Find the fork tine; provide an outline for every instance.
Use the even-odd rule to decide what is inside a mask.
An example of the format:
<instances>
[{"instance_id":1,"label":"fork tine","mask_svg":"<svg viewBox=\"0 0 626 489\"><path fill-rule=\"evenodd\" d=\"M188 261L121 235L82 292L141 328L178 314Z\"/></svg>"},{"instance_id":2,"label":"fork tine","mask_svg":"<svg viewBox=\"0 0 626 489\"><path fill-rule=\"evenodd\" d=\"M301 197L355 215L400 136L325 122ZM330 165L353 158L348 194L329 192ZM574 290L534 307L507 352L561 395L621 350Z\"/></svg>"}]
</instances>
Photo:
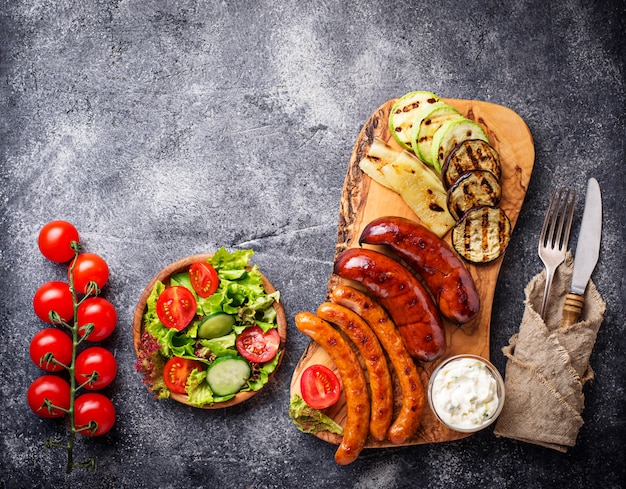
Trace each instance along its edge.
<instances>
[{"instance_id":1,"label":"fork tine","mask_svg":"<svg viewBox=\"0 0 626 489\"><path fill-rule=\"evenodd\" d=\"M565 231L563 235L563 249L567 250L570 234L573 217L574 211L574 207L576 195L575 189L572 193L571 201L569 199L569 208L567 214L567 222ZM568 188L568 198L570 192Z\"/></svg>"},{"instance_id":2,"label":"fork tine","mask_svg":"<svg viewBox=\"0 0 626 489\"><path fill-rule=\"evenodd\" d=\"M555 189L552 193L547 210L545 216L540 236L539 244L539 248L545 247L548 242L546 233L552 222L553 208L556 196L558 189Z\"/></svg>"}]
</instances>

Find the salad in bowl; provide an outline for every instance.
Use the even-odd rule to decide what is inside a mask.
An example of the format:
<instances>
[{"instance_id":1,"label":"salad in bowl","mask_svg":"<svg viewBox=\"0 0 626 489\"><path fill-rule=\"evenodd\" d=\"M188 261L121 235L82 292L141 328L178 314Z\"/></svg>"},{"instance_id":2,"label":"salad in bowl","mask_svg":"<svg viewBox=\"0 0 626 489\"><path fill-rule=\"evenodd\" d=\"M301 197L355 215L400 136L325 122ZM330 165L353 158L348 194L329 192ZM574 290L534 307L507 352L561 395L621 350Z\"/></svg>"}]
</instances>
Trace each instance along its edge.
<instances>
[{"instance_id":1,"label":"salad in bowl","mask_svg":"<svg viewBox=\"0 0 626 489\"><path fill-rule=\"evenodd\" d=\"M267 384L282 361L286 341L287 323L279 293L255 265L249 265L254 250L238 250L231 252L222 247L212 255L194 255L171 264L156 275L142 293L135 312L133 324L134 345L137 356L136 368L143 376L143 381L157 398L172 398L187 405L207 409L228 407L249 399Z\"/></svg>"}]
</instances>

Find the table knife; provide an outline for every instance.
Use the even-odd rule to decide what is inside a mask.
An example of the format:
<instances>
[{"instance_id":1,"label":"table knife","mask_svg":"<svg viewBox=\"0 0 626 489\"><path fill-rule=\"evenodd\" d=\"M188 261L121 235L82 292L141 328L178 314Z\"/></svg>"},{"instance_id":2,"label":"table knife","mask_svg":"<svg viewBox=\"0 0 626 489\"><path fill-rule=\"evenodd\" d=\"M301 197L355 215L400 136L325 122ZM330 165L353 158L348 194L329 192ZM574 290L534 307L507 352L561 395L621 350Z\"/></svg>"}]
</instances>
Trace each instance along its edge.
<instances>
[{"instance_id":1,"label":"table knife","mask_svg":"<svg viewBox=\"0 0 626 489\"><path fill-rule=\"evenodd\" d=\"M566 296L563 311L561 327L565 327L575 323L580 316L583 307L585 290L598 260L600 247L602 223L602 204L600 188L596 179L591 178L588 182L581 226L576 248L570 291Z\"/></svg>"}]
</instances>

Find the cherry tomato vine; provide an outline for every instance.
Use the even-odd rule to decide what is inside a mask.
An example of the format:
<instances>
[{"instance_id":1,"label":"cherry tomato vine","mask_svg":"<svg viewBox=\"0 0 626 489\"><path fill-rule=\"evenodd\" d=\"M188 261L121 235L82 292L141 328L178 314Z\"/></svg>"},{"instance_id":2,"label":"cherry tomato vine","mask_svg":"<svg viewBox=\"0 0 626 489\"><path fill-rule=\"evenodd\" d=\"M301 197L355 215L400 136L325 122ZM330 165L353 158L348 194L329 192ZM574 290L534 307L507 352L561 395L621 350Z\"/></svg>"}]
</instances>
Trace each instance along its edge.
<instances>
[{"instance_id":1,"label":"cherry tomato vine","mask_svg":"<svg viewBox=\"0 0 626 489\"><path fill-rule=\"evenodd\" d=\"M111 303L99 296L108 279L109 269L105 260L93 253L83 253L77 229L68 221L51 221L40 230L38 241L39 249L44 257L55 263L69 263L67 275L69 283L54 281L43 284L34 295L33 304L36 315L47 324L46 328L35 334L30 344L30 357L46 374L34 380L28 390L27 397L28 404L35 413L44 418L56 418L69 417L69 436L67 442L49 439L43 445L49 448L60 448L67 451L66 473L70 473L75 468L97 469L96 459L92 457L83 462L74 462L74 447L77 434L88 436L101 436L113 428L116 416L115 409L109 398L96 391L110 385L118 371L115 358L108 350L100 346L81 347L84 341L95 342L105 340L114 331L117 319L115 308ZM80 394L82 388L90 392Z\"/></svg>"}]
</instances>

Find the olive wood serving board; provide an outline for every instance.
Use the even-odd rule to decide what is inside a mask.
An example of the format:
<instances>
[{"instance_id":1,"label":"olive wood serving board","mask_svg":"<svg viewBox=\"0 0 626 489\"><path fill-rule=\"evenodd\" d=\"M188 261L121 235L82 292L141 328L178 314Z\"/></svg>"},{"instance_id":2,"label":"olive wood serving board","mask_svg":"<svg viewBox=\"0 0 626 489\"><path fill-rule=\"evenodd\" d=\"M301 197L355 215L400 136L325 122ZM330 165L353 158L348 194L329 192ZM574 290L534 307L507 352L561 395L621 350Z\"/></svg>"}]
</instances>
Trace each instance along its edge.
<instances>
[{"instance_id":1,"label":"olive wood serving board","mask_svg":"<svg viewBox=\"0 0 626 489\"><path fill-rule=\"evenodd\" d=\"M398 215L419 221L419 217L412 212L399 195L375 182L359 168L358 163L367 152L375 136L400 149L388 130L388 116L394 100L390 100L375 111L360 131L347 170L341 201L335 257L345 249L359 246L358 239L364 227L375 218L386 215ZM511 109L488 102L451 99L444 99L468 118L476 121L485 129L490 142L500 154L502 167L502 197L499 205L506 213L514 228L525 197L534 163L534 147L531 134L523 119ZM444 358L461 353L473 353L489 359L490 327L493 298L503 255L489 264L467 265L474 279L481 301L481 309L477 318L467 324L459 327L445 320L447 347ZM425 398L425 407L421 426L415 435L404 444L411 445L457 440L469 435L448 430L435 418ZM293 373L291 384L291 395L300 394L300 377L307 367L314 364L325 364L336 371L336 367L323 348L313 341L307 347ZM323 412L344 427L346 419L345 398L343 392L338 402ZM426 394L430 374L440 361L418 365ZM328 442L338 444L343 437L328 432L322 432L315 435ZM377 448L395 446L386 441L378 442L369 436L365 448ZM328 286L328 291L338 284L348 282L331 273ZM397 380L393 379L396 411L401 401ZM450 232L443 238L450 244Z\"/></svg>"}]
</instances>

